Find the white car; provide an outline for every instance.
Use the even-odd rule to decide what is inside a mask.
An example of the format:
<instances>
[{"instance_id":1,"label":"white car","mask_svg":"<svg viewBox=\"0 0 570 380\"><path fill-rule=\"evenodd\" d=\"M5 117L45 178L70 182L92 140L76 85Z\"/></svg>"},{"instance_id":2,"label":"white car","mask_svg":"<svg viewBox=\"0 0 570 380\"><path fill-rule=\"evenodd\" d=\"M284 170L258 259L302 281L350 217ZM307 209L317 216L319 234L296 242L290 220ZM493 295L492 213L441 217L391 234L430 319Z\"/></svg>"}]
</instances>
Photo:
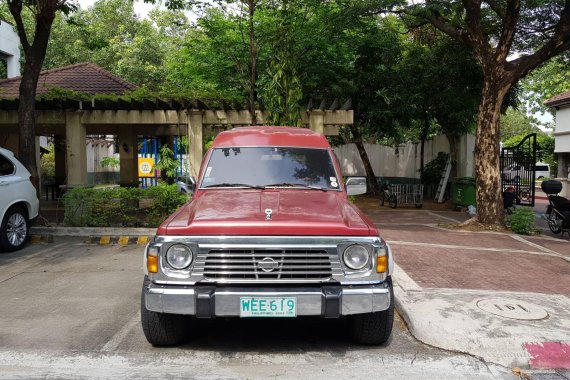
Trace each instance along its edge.
<instances>
[{"instance_id":1,"label":"white car","mask_svg":"<svg viewBox=\"0 0 570 380\"><path fill-rule=\"evenodd\" d=\"M28 237L30 225L30 220L37 217L39 208L39 202L36 191L31 181L29 172L14 156L12 152L0 147L0 252L5 252L17 250L23 247Z\"/></svg>"}]
</instances>

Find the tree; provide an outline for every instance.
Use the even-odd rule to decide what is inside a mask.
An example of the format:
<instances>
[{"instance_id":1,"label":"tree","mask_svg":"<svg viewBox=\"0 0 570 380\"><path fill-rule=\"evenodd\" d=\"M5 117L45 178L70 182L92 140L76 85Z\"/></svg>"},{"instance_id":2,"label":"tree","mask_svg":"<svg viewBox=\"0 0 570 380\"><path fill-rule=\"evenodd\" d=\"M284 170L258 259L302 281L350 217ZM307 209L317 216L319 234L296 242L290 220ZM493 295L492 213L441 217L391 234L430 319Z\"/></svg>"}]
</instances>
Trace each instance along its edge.
<instances>
[{"instance_id":1,"label":"tree","mask_svg":"<svg viewBox=\"0 0 570 380\"><path fill-rule=\"evenodd\" d=\"M426 0L425 2L409 5L402 3L395 11L410 16L414 22L428 22L440 30L469 48L481 67L483 74L482 94L477 119L475 161L477 200L477 221L487 225L502 224L503 214L499 167L499 120L502 103L510 89L539 65L570 48L570 0L523 2L519 0L461 0L444 1L438 0Z\"/></svg>"},{"instance_id":2,"label":"tree","mask_svg":"<svg viewBox=\"0 0 570 380\"><path fill-rule=\"evenodd\" d=\"M522 88L523 90L522 97L530 111L534 113L539 112L543 114L547 112L554 114L555 110L544 105L544 102L554 96L570 90L570 53L566 52L546 63L534 71L522 81Z\"/></svg>"},{"instance_id":3,"label":"tree","mask_svg":"<svg viewBox=\"0 0 570 380\"><path fill-rule=\"evenodd\" d=\"M531 133L536 133L541 132L540 128L537 125L537 120L531 116L527 115L523 112L514 108L509 107L503 115L501 115L500 122L500 134L501 142L505 143L506 141L511 139L514 136L525 136Z\"/></svg>"},{"instance_id":4,"label":"tree","mask_svg":"<svg viewBox=\"0 0 570 380\"><path fill-rule=\"evenodd\" d=\"M52 25L57 12L69 13L76 8L76 4L70 1L64 0L7 0L10 13L14 19L24 55L24 64L19 91L18 117L19 125L19 158L23 165L29 170L33 177L38 178L38 170L35 155L35 126L36 120L35 105L37 84L45 57ZM26 29L22 15L23 8L30 8L35 17L33 30ZM39 185L36 180L35 186Z\"/></svg>"}]
</instances>

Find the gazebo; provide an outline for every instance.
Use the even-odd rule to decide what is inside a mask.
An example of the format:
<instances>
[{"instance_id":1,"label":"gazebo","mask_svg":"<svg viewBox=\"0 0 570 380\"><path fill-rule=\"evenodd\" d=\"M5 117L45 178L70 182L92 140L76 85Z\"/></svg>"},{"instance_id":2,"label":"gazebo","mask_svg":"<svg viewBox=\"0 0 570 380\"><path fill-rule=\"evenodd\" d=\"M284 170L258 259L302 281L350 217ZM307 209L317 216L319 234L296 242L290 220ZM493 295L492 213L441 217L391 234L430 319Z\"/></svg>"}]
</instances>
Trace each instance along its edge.
<instances>
[{"instance_id":1,"label":"gazebo","mask_svg":"<svg viewBox=\"0 0 570 380\"><path fill-rule=\"evenodd\" d=\"M252 117L249 111L236 104L231 107L223 103L221 108L209 107L204 101L193 99L165 99L161 98L139 99L128 95L138 87L91 63L82 63L41 72L38 82L36 107L37 111L36 136L53 136L55 140L64 142L65 149L55 150L56 182L70 186L87 185L86 136L91 135L118 135L120 163L120 183L124 185L138 184L138 136L170 136L187 135L189 140L188 165L193 176L198 174L203 155L203 129L215 126L229 127L250 125ZM17 110L21 76L0 81L0 146L4 146L17 154L19 128ZM340 126L354 123L350 100L341 105L337 99L331 103L321 102L319 106L310 106L301 115L304 126L325 135L337 135ZM259 123L263 124L266 117L265 111L257 110L256 116Z\"/></svg>"}]
</instances>

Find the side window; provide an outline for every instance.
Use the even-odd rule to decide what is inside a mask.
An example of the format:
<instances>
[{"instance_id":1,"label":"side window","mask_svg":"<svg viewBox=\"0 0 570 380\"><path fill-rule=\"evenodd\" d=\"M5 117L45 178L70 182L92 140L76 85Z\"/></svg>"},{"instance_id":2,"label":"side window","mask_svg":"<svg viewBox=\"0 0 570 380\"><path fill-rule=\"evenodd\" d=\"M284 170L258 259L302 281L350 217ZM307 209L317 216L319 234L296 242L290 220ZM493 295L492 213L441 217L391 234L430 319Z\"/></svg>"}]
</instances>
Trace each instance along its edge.
<instances>
[{"instance_id":1,"label":"side window","mask_svg":"<svg viewBox=\"0 0 570 380\"><path fill-rule=\"evenodd\" d=\"M5 157L1 155L0 156L0 176L4 176L13 174L15 171L15 167L12 162Z\"/></svg>"}]
</instances>

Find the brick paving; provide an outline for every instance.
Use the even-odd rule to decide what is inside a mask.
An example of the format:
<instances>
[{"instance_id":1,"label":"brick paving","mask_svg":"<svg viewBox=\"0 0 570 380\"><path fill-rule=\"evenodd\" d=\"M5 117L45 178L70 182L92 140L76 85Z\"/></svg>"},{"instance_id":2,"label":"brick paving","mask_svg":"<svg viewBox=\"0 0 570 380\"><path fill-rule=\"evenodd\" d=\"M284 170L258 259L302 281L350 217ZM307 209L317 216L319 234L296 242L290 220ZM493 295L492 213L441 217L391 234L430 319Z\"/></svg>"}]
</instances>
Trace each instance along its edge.
<instances>
[{"instance_id":1,"label":"brick paving","mask_svg":"<svg viewBox=\"0 0 570 380\"><path fill-rule=\"evenodd\" d=\"M442 215L455 219L465 219L462 213L427 212L423 210L395 211L377 207L363 210L377 225L383 237L392 242L396 262L420 287L507 291L570 295L570 262L539 248L543 247L565 256L570 256L570 242L567 238L555 240L542 237L522 237L533 244L529 244L512 237L517 235L478 232L474 233L446 230L432 225L440 223L449 223L449 220L442 222ZM472 249L477 247L485 249Z\"/></svg>"}]
</instances>

